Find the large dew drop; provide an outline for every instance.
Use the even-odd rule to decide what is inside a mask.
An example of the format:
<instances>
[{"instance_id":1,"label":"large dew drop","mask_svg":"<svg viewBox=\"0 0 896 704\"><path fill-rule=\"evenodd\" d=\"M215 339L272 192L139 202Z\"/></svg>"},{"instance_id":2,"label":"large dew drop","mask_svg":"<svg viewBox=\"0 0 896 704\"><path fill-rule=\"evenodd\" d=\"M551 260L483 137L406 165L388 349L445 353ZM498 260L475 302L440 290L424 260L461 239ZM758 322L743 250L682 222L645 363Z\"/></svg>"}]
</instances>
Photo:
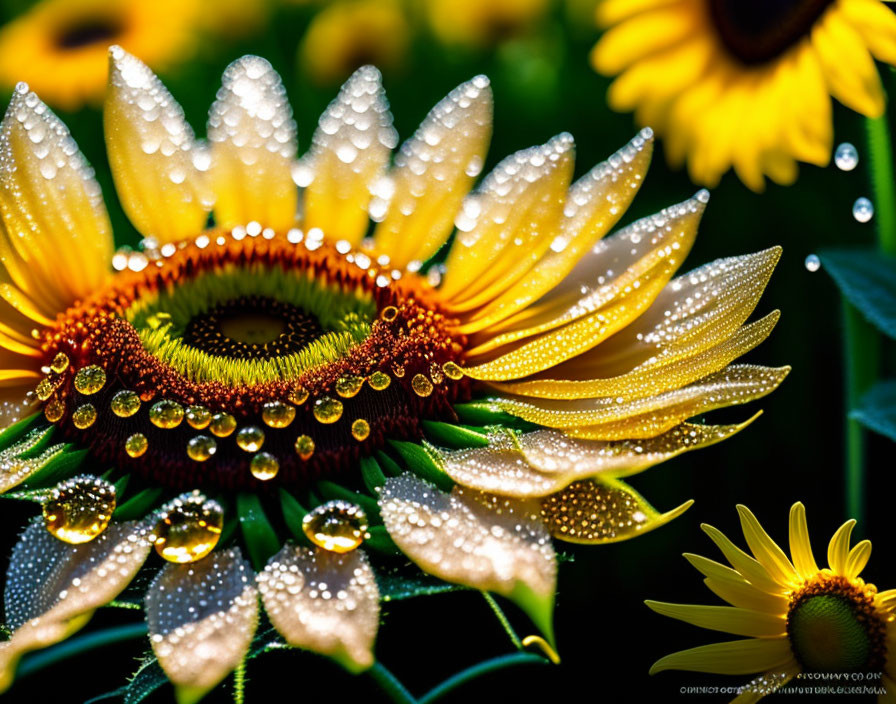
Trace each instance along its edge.
<instances>
[{"instance_id":1,"label":"large dew drop","mask_svg":"<svg viewBox=\"0 0 896 704\"><path fill-rule=\"evenodd\" d=\"M834 161L836 165L840 170L847 171L851 171L856 168L859 160L859 156L856 148L852 143L844 142L836 148Z\"/></svg>"},{"instance_id":2,"label":"large dew drop","mask_svg":"<svg viewBox=\"0 0 896 704\"><path fill-rule=\"evenodd\" d=\"M874 213L874 208L872 203L867 197L859 197L853 205L852 214L856 220L861 223L866 223L870 221Z\"/></svg>"}]
</instances>

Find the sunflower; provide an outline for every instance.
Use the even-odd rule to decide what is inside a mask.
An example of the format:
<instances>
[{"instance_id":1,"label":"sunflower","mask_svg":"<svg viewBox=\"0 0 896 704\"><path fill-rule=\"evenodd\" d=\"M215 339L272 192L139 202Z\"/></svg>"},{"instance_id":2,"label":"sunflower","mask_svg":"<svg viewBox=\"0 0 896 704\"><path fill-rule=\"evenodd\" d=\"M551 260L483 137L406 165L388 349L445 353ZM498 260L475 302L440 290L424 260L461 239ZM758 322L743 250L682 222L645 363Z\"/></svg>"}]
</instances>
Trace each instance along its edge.
<instances>
[{"instance_id":1,"label":"sunflower","mask_svg":"<svg viewBox=\"0 0 896 704\"><path fill-rule=\"evenodd\" d=\"M768 535L746 506L738 506L742 529L752 557L738 548L721 532L709 525L701 526L729 562L731 567L697 555L685 554L686 559L705 576L708 589L732 606L680 605L649 601L645 603L657 613L708 629L749 637L678 652L658 660L651 669L651 674L671 669L734 675L759 674L734 701L751 703L777 690L793 678L812 673L863 673L847 681L854 685L858 680L872 688L887 690L878 701L891 702L896 694L896 667L887 654L896 644L896 589L882 592L859 577L871 554L871 541L863 540L850 549L850 536L856 522L850 519L837 530L828 545L828 568L819 569L813 556L803 504L798 502L791 507L789 525L791 560Z\"/></svg>"},{"instance_id":2,"label":"sunflower","mask_svg":"<svg viewBox=\"0 0 896 704\"><path fill-rule=\"evenodd\" d=\"M192 50L200 0L155 0L151 2L132 2L125 0L42 0L0 30L0 82L9 87L24 79L49 103L67 111L75 110L87 103L100 104L106 84L109 45L117 44L143 57L146 62L157 70L163 70L186 57Z\"/></svg>"},{"instance_id":3,"label":"sunflower","mask_svg":"<svg viewBox=\"0 0 896 704\"><path fill-rule=\"evenodd\" d=\"M766 175L778 184L791 184L797 177L797 160L823 166L829 162L832 145L831 95L848 107L870 118L884 114L885 97L874 59L896 65L896 16L881 0L799 0L744 3L736 0L602 0L597 9L598 22L608 29L590 55L594 69L607 75L620 74L609 89L608 100L615 111L634 111L638 122L651 125L665 138L667 158L678 167L686 160L694 181L713 186L731 167L750 189L762 191Z\"/></svg>"},{"instance_id":4,"label":"sunflower","mask_svg":"<svg viewBox=\"0 0 896 704\"><path fill-rule=\"evenodd\" d=\"M296 162L296 129L282 83L268 62L249 55L229 65L209 116L207 145L197 142L176 101L143 62L113 46L103 124L119 200L144 239L141 249L114 251L100 191L65 127L25 84L18 85L0 131L2 412L9 427L0 439L0 491L41 502L43 516L27 527L12 555L6 591L11 638L0 645L0 685L9 686L19 656L67 637L145 571L130 597L146 611L153 653L185 701L201 697L244 659L258 624L258 598L285 643L331 656L353 671L371 667L381 599L393 598L395 569L412 560L417 577L491 591L511 599L530 615L550 653L557 562L550 538L596 544L638 536L679 515L690 503L661 514L621 479L676 455L727 438L746 425L703 425L687 418L766 395L789 371L731 362L770 334L777 312L745 325L780 255L777 249L713 262L671 281L691 245L709 194L703 193L601 239L634 198L649 164L652 134L644 132L572 185L573 139L566 134L503 159L471 194L491 134L492 98L487 78L477 76L448 94L388 164L397 139L377 69L367 66L354 73L324 113L307 155Z\"/></svg>"},{"instance_id":5,"label":"sunflower","mask_svg":"<svg viewBox=\"0 0 896 704\"><path fill-rule=\"evenodd\" d=\"M459 44L477 46L491 46L529 32L544 20L550 9L551 3L547 0L429 0L425 4L428 21L437 38L447 44Z\"/></svg>"}]
</instances>

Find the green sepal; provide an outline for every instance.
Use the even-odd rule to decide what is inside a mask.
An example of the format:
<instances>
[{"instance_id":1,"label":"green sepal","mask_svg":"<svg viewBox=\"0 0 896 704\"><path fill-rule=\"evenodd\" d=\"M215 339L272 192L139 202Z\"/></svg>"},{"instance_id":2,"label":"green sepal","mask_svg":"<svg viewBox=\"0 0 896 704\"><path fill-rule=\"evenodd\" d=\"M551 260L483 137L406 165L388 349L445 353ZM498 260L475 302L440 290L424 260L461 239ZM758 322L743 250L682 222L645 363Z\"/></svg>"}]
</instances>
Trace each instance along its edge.
<instances>
[{"instance_id":1,"label":"green sepal","mask_svg":"<svg viewBox=\"0 0 896 704\"><path fill-rule=\"evenodd\" d=\"M317 482L318 490L322 497L328 500L340 499L360 506L371 520L380 521L380 516L379 507L375 499L365 495L355 492L335 483L323 480Z\"/></svg>"},{"instance_id":2,"label":"green sepal","mask_svg":"<svg viewBox=\"0 0 896 704\"><path fill-rule=\"evenodd\" d=\"M302 544L306 545L310 545L310 541L306 537L302 528L303 519L308 512L291 493L284 489L279 490L282 515L286 526L293 538Z\"/></svg>"},{"instance_id":3,"label":"green sepal","mask_svg":"<svg viewBox=\"0 0 896 704\"><path fill-rule=\"evenodd\" d=\"M72 475L80 466L88 454L88 450L84 449L76 450L73 444L61 445L53 446L59 449L46 463L24 481L21 486L28 489L35 488L51 487L60 481ZM22 457L35 454L33 450L28 453L24 453ZM45 446L50 444L42 439L40 444ZM53 448L45 448L49 450Z\"/></svg>"},{"instance_id":4,"label":"green sepal","mask_svg":"<svg viewBox=\"0 0 896 704\"><path fill-rule=\"evenodd\" d=\"M386 475L390 477L398 476L404 473L404 469L399 465L390 457L386 453L381 451L377 451L377 460L380 466Z\"/></svg>"},{"instance_id":5,"label":"green sepal","mask_svg":"<svg viewBox=\"0 0 896 704\"><path fill-rule=\"evenodd\" d=\"M385 484L387 478L375 458L371 457L362 457L360 461L360 466L362 479L367 490L374 496L378 495L380 487Z\"/></svg>"},{"instance_id":6,"label":"green sepal","mask_svg":"<svg viewBox=\"0 0 896 704\"><path fill-rule=\"evenodd\" d=\"M371 526L368 531L369 537L365 539L364 544L365 547L383 554L395 556L399 556L403 554L394 542L385 527L386 526Z\"/></svg>"},{"instance_id":7,"label":"green sepal","mask_svg":"<svg viewBox=\"0 0 896 704\"><path fill-rule=\"evenodd\" d=\"M475 426L496 426L526 430L536 429L540 426L526 421L502 410L497 404L487 401L479 401L461 404L455 404L453 407L462 423Z\"/></svg>"},{"instance_id":8,"label":"green sepal","mask_svg":"<svg viewBox=\"0 0 896 704\"><path fill-rule=\"evenodd\" d=\"M147 515L156 504L162 495L164 490L157 488L149 488L139 492L123 503L119 505L113 513L113 518L120 521L134 520L142 518Z\"/></svg>"},{"instance_id":9,"label":"green sepal","mask_svg":"<svg viewBox=\"0 0 896 704\"><path fill-rule=\"evenodd\" d=\"M407 465L409 470L420 478L430 482L443 491L449 492L455 484L442 469L431 453L417 443L393 440L389 440L389 444L393 447Z\"/></svg>"},{"instance_id":10,"label":"green sepal","mask_svg":"<svg viewBox=\"0 0 896 704\"><path fill-rule=\"evenodd\" d=\"M131 475L129 474L124 474L118 481L114 483L115 493L116 499L119 500L124 497Z\"/></svg>"},{"instance_id":11,"label":"green sepal","mask_svg":"<svg viewBox=\"0 0 896 704\"><path fill-rule=\"evenodd\" d=\"M556 645L553 627L553 621L555 594L554 589L546 594L540 594L534 591L526 584L518 581L508 598L520 607L529 617L532 622L541 632L547 642L556 650Z\"/></svg>"},{"instance_id":12,"label":"green sepal","mask_svg":"<svg viewBox=\"0 0 896 704\"><path fill-rule=\"evenodd\" d=\"M896 258L884 254L876 250L858 250L828 250L820 253L823 268L828 272L844 297L861 312L863 316L883 333L891 338L896 339Z\"/></svg>"},{"instance_id":13,"label":"green sepal","mask_svg":"<svg viewBox=\"0 0 896 704\"><path fill-rule=\"evenodd\" d=\"M243 535L251 560L256 571L261 571L272 556L278 552L281 546L281 542L266 515L259 499L255 494L239 493L236 499L237 511Z\"/></svg>"},{"instance_id":14,"label":"green sepal","mask_svg":"<svg viewBox=\"0 0 896 704\"><path fill-rule=\"evenodd\" d=\"M421 425L429 440L435 444L453 449L461 449L477 447L484 447L489 445L489 440L487 435L464 427L436 421L422 420Z\"/></svg>"},{"instance_id":15,"label":"green sepal","mask_svg":"<svg viewBox=\"0 0 896 704\"><path fill-rule=\"evenodd\" d=\"M857 407L851 411L850 418L856 420L869 429L896 441L896 380L879 381L866 393L862 396Z\"/></svg>"},{"instance_id":16,"label":"green sepal","mask_svg":"<svg viewBox=\"0 0 896 704\"><path fill-rule=\"evenodd\" d=\"M24 435L38 425L40 421L43 417L41 413L35 413L5 428L0 434L0 452L6 449L12 444L23 437Z\"/></svg>"}]
</instances>

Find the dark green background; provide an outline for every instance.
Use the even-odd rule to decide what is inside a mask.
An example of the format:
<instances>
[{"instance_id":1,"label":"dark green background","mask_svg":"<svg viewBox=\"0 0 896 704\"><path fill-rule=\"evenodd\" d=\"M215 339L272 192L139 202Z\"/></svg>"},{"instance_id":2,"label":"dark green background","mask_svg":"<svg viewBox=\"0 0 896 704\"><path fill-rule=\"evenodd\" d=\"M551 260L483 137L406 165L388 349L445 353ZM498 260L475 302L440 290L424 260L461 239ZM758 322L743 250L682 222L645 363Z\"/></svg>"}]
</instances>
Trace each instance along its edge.
<instances>
[{"instance_id":1,"label":"dark green background","mask_svg":"<svg viewBox=\"0 0 896 704\"><path fill-rule=\"evenodd\" d=\"M858 147L862 161L854 172L803 167L797 184L786 188L771 185L762 196L750 192L730 173L714 191L686 270L716 258L782 245L785 252L756 315L780 308L784 316L770 339L746 358L757 363L794 366L780 390L760 402L712 416L717 421L743 420L760 407L766 413L742 434L720 445L670 461L634 479L633 484L662 511L693 497L697 504L669 526L629 542L602 547L569 547L574 560L560 565L556 618L562 666L505 670L457 692L457 700L534 701L541 698L593 701L684 700L680 687L744 684L749 678L666 673L649 679L647 669L658 657L678 649L732 638L683 625L653 614L642 603L645 598L696 603L719 603L680 554L687 551L720 557L698 524L708 521L740 541L735 503L748 504L774 537L786 542L788 509L796 499L806 503L817 560L823 563L828 538L844 519L841 305L835 288L823 271L811 274L802 265L806 256L824 247L872 244L874 223L858 224L849 214L856 197L870 194L862 119L837 104L835 142L850 141ZM491 76L495 97L495 130L487 165L518 149L543 142L562 130L572 132L577 142L577 176L625 143L636 131L630 116L611 113L603 100L608 82L591 71L586 55L599 34L586 22L570 19L558 11L534 37L511 42L494 51L445 50L424 33L415 40L403 70L384 76L398 132L407 139L430 108L454 86L480 72ZM474 593L458 593L386 606L376 653L416 695L475 661L510 651L510 645L482 599ZM206 46L197 61L164 79L200 135L223 68L245 52L263 55L281 72L296 114L302 152L307 148L318 117L338 88L314 86L295 63L295 50L312 10L282 10L266 35L234 45L219 42ZM246 700L266 702L265 693L277 693L288 701L380 700L379 692L368 677L351 678L322 658L289 652L251 663ZM40 701L55 693L57 701L76 702L122 685L144 647L142 642L89 653L54 670L19 681L6 698L11 701ZM876 547L865 576L883 588L893 585L896 538L892 530L892 443L873 437L869 446L867 515L856 536L872 538ZM104 152L100 113L88 110L62 116L99 175L120 243L134 244L138 239L116 204ZM659 148L645 184L623 224L690 196L697 190L684 173L669 171ZM2 548L7 555L32 506L4 503ZM98 613L99 624L135 618L136 612ZM533 631L511 605L507 610L522 636ZM705 696L694 701L728 701L732 696Z\"/></svg>"}]
</instances>

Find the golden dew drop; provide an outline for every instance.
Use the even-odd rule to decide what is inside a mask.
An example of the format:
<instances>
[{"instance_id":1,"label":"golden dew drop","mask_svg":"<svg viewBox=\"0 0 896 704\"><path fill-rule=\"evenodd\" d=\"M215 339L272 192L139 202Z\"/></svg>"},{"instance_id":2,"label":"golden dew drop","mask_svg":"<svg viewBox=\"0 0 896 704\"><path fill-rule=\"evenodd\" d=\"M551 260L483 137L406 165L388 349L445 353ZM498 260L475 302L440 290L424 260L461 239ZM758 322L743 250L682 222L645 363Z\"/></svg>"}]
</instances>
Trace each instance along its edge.
<instances>
[{"instance_id":1,"label":"golden dew drop","mask_svg":"<svg viewBox=\"0 0 896 704\"><path fill-rule=\"evenodd\" d=\"M76 428L83 430L93 425L96 420L97 416L96 408L91 403L87 403L76 408L72 415L72 421Z\"/></svg>"},{"instance_id":2,"label":"golden dew drop","mask_svg":"<svg viewBox=\"0 0 896 704\"><path fill-rule=\"evenodd\" d=\"M309 391L304 387L298 384L290 393L288 399L290 402L298 406L304 404L307 400L309 396Z\"/></svg>"},{"instance_id":3,"label":"golden dew drop","mask_svg":"<svg viewBox=\"0 0 896 704\"><path fill-rule=\"evenodd\" d=\"M314 416L321 424L331 424L336 422L341 418L343 411L343 404L337 400L327 396L323 396L315 401L313 411Z\"/></svg>"},{"instance_id":4,"label":"golden dew drop","mask_svg":"<svg viewBox=\"0 0 896 704\"><path fill-rule=\"evenodd\" d=\"M96 365L89 365L78 370L75 376L74 383L75 389L80 393L84 395L91 395L96 393L102 389L106 382L106 375L104 370L100 367Z\"/></svg>"},{"instance_id":5,"label":"golden dew drop","mask_svg":"<svg viewBox=\"0 0 896 704\"><path fill-rule=\"evenodd\" d=\"M302 525L303 533L317 546L328 551L338 553L346 553L359 547L368 535L368 521L365 513L359 506L343 500L334 500L323 504L315 508L304 517Z\"/></svg>"},{"instance_id":6,"label":"golden dew drop","mask_svg":"<svg viewBox=\"0 0 896 704\"><path fill-rule=\"evenodd\" d=\"M284 428L289 426L294 420L296 413L296 408L280 401L273 401L264 404L262 411L262 418L265 424L273 428Z\"/></svg>"},{"instance_id":7,"label":"golden dew drop","mask_svg":"<svg viewBox=\"0 0 896 704\"><path fill-rule=\"evenodd\" d=\"M101 478L83 475L62 482L53 489L48 499L43 505L42 510L45 527L56 538L70 544L79 544L89 542L101 534L107 527L116 506L116 498L114 486Z\"/></svg>"},{"instance_id":8,"label":"golden dew drop","mask_svg":"<svg viewBox=\"0 0 896 704\"><path fill-rule=\"evenodd\" d=\"M212 415L209 409L200 405L192 405L187 408L185 415L188 424L193 428L199 430L204 429L210 425Z\"/></svg>"},{"instance_id":9,"label":"golden dew drop","mask_svg":"<svg viewBox=\"0 0 896 704\"><path fill-rule=\"evenodd\" d=\"M177 427L182 421L184 417L184 408L178 403L171 400L161 400L156 403L150 408L149 415L150 421L156 426L162 429L171 429Z\"/></svg>"},{"instance_id":10,"label":"golden dew drop","mask_svg":"<svg viewBox=\"0 0 896 704\"><path fill-rule=\"evenodd\" d=\"M63 373L68 368L70 361L68 357L65 353L59 352L54 357L49 366L52 371L58 374Z\"/></svg>"},{"instance_id":11,"label":"golden dew drop","mask_svg":"<svg viewBox=\"0 0 896 704\"><path fill-rule=\"evenodd\" d=\"M187 444L187 453L190 459L199 462L204 462L210 459L217 451L217 444L213 438L203 435L199 435L190 439Z\"/></svg>"},{"instance_id":12,"label":"golden dew drop","mask_svg":"<svg viewBox=\"0 0 896 704\"><path fill-rule=\"evenodd\" d=\"M295 442L295 449L301 460L307 460L311 458L315 449L315 444L312 438L307 435L300 435Z\"/></svg>"},{"instance_id":13,"label":"golden dew drop","mask_svg":"<svg viewBox=\"0 0 896 704\"><path fill-rule=\"evenodd\" d=\"M352 424L351 431L354 438L359 441L364 441L370 435L370 427L368 421L364 419L357 419Z\"/></svg>"},{"instance_id":14,"label":"golden dew drop","mask_svg":"<svg viewBox=\"0 0 896 704\"><path fill-rule=\"evenodd\" d=\"M381 391L387 389L391 383L391 378L385 373L381 371L376 371L368 378L368 383L371 388L377 391Z\"/></svg>"},{"instance_id":15,"label":"golden dew drop","mask_svg":"<svg viewBox=\"0 0 896 704\"><path fill-rule=\"evenodd\" d=\"M265 438L264 431L256 426L248 426L239 430L236 437L236 443L241 449L247 452L254 452L258 450L262 447Z\"/></svg>"},{"instance_id":16,"label":"golden dew drop","mask_svg":"<svg viewBox=\"0 0 896 704\"><path fill-rule=\"evenodd\" d=\"M463 378L464 374L461 368L453 361L449 361L442 365L442 370L449 379L456 380Z\"/></svg>"},{"instance_id":17,"label":"golden dew drop","mask_svg":"<svg viewBox=\"0 0 896 704\"><path fill-rule=\"evenodd\" d=\"M253 457L250 463L250 471L255 478L263 481L267 481L275 477L279 471L279 462L272 454L265 452L260 452Z\"/></svg>"},{"instance_id":18,"label":"golden dew drop","mask_svg":"<svg viewBox=\"0 0 896 704\"><path fill-rule=\"evenodd\" d=\"M134 433L125 440L125 450L128 455L133 458L137 458L143 455L148 450L148 441L145 435L141 433Z\"/></svg>"},{"instance_id":19,"label":"golden dew drop","mask_svg":"<svg viewBox=\"0 0 896 704\"><path fill-rule=\"evenodd\" d=\"M231 414L225 413L219 413L214 415L211 419L209 426L210 431L217 437L227 437L233 433L237 426L237 421Z\"/></svg>"},{"instance_id":20,"label":"golden dew drop","mask_svg":"<svg viewBox=\"0 0 896 704\"><path fill-rule=\"evenodd\" d=\"M170 562L183 564L197 561L209 554L218 543L223 526L223 508L216 502L208 499L197 490L180 496L170 502L163 507L159 522L156 527L155 549L162 558Z\"/></svg>"},{"instance_id":21,"label":"golden dew drop","mask_svg":"<svg viewBox=\"0 0 896 704\"><path fill-rule=\"evenodd\" d=\"M432 383L428 378L421 374L417 374L412 378L411 385L413 390L419 397L427 397L431 395L433 391L433 387Z\"/></svg>"},{"instance_id":22,"label":"golden dew drop","mask_svg":"<svg viewBox=\"0 0 896 704\"><path fill-rule=\"evenodd\" d=\"M364 378L356 375L347 375L338 379L335 385L335 388L338 395L344 398L351 398L357 395L360 391L364 382Z\"/></svg>"},{"instance_id":23,"label":"golden dew drop","mask_svg":"<svg viewBox=\"0 0 896 704\"><path fill-rule=\"evenodd\" d=\"M44 408L44 413L45 417L49 422L54 423L61 419L65 412L65 405L60 399L53 399L48 402Z\"/></svg>"},{"instance_id":24,"label":"golden dew drop","mask_svg":"<svg viewBox=\"0 0 896 704\"><path fill-rule=\"evenodd\" d=\"M114 395L110 403L110 408L115 415L122 418L127 418L133 416L139 411L141 404L140 398L135 392L128 390L121 390Z\"/></svg>"},{"instance_id":25,"label":"golden dew drop","mask_svg":"<svg viewBox=\"0 0 896 704\"><path fill-rule=\"evenodd\" d=\"M47 378L43 378L36 386L35 393L40 401L47 401L53 394L57 386L57 384Z\"/></svg>"}]
</instances>

